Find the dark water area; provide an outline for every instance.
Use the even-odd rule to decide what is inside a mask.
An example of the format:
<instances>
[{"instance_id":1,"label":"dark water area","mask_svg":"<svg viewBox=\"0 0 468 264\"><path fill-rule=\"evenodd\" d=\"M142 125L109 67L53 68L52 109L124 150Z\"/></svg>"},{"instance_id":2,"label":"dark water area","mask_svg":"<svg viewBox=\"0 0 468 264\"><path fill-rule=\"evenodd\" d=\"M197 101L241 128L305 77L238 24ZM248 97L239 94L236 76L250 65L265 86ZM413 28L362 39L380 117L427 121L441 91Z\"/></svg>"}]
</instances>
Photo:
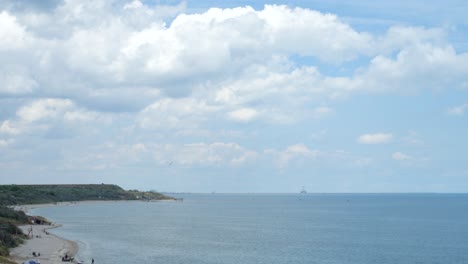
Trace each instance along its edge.
<instances>
[{"instance_id":1,"label":"dark water area","mask_svg":"<svg viewBox=\"0 0 468 264\"><path fill-rule=\"evenodd\" d=\"M53 231L57 234L80 243L80 252L78 258L90 263L92 257L96 263L199 263L240 264L327 263L331 264L418 263L468 263L468 194L463 194L185 194L176 196L184 198L183 202L137 202L87 203L69 206L59 206L36 209L34 213L45 216L64 226Z\"/></svg>"}]
</instances>

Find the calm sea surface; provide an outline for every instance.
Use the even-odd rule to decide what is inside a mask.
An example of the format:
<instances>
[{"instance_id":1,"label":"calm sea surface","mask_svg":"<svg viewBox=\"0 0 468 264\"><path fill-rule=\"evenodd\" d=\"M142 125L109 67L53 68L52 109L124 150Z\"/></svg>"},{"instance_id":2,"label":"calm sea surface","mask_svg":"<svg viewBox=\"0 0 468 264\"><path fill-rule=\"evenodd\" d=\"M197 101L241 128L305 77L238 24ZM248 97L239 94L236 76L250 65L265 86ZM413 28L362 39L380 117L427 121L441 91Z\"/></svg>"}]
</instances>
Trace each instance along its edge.
<instances>
[{"instance_id":1,"label":"calm sea surface","mask_svg":"<svg viewBox=\"0 0 468 264\"><path fill-rule=\"evenodd\" d=\"M35 209L33 213L45 216L64 226L52 232L63 237L80 242L80 252L78 258L88 263L94 258L96 264L115 263L247 264L324 263L332 264L439 263L468 263L468 195L418 194L376 194L238 195L207 194L203 195L182 195L184 202L135 202L93 203Z\"/></svg>"}]
</instances>

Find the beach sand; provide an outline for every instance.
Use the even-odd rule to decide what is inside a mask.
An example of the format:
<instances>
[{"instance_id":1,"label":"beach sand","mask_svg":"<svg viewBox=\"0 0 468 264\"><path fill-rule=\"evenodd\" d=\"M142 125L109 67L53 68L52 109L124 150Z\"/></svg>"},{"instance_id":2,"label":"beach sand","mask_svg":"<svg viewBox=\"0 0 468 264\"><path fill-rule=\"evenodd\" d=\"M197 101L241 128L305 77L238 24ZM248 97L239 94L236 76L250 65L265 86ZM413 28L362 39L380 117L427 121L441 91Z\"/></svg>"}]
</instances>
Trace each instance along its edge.
<instances>
[{"instance_id":1,"label":"beach sand","mask_svg":"<svg viewBox=\"0 0 468 264\"><path fill-rule=\"evenodd\" d=\"M69 256L75 256L78 251L78 246L76 242L71 241L60 238L50 233L48 230L57 226L43 225L26 225L20 227L26 235L32 227L33 237L27 240L23 244L18 247L11 249L10 254L11 259L19 263L23 263L24 261L32 259L39 260L41 264L51 264L68 263L66 262L62 262L62 258L66 253ZM32 252L40 253L40 256L34 257Z\"/></svg>"}]
</instances>

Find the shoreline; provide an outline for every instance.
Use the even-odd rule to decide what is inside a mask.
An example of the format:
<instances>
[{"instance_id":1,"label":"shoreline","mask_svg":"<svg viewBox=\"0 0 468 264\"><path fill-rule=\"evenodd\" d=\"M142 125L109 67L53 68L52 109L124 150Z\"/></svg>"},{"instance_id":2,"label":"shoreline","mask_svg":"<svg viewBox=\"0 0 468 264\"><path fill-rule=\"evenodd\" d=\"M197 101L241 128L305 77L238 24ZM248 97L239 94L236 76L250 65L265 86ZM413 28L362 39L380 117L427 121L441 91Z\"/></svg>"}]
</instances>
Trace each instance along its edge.
<instances>
[{"instance_id":1,"label":"shoreline","mask_svg":"<svg viewBox=\"0 0 468 264\"><path fill-rule=\"evenodd\" d=\"M55 206L70 206L82 204L103 203L129 202L143 202L140 200L86 200L82 201L74 201L60 202L52 203L32 204L28 204L9 206L12 208L17 211L23 211L27 214L29 214L31 210ZM165 201L167 200L152 200L149 202L156 202Z\"/></svg>"},{"instance_id":2,"label":"shoreline","mask_svg":"<svg viewBox=\"0 0 468 264\"><path fill-rule=\"evenodd\" d=\"M35 224L18 226L23 232L23 233L27 235L29 231L32 231L32 236L17 247L11 249L9 259L19 264L29 260L38 260L42 264L78 263L76 257L79 251L79 247L77 241L66 239L49 232L50 229L58 228L62 225L51 222L51 225L41 225ZM129 202L134 200L89 200L85 201L79 201L36 204L31 204L17 205L10 207L17 211L24 211L27 215L34 216L38 216L30 213L36 209L57 206L72 206L82 204L94 203ZM61 258L67 255L74 258L74 260L70 262L63 262ZM36 256L32 255L35 251ZM40 252L40 256L36 255Z\"/></svg>"},{"instance_id":3,"label":"shoreline","mask_svg":"<svg viewBox=\"0 0 468 264\"><path fill-rule=\"evenodd\" d=\"M25 242L17 247L11 249L9 258L17 263L22 263L28 260L38 260L43 264L57 264L62 263L62 257L66 255L75 257L79 249L77 242L65 239L49 232L48 230L59 227L61 225L23 225L19 226L25 234L31 233L30 238L24 241ZM36 252L36 257L32 254Z\"/></svg>"},{"instance_id":4,"label":"shoreline","mask_svg":"<svg viewBox=\"0 0 468 264\"><path fill-rule=\"evenodd\" d=\"M67 255L75 258L73 262L67 262L70 263L77 263L76 255L79 253L79 247L77 241L69 240L58 236L49 232L48 230L60 227L60 224L52 223L52 225L40 225L36 224L28 225L23 225L17 226L27 235L31 228L32 230L33 236L26 240L17 247L11 249L9 259L20 264L28 260L39 260L43 264L63 264L62 259L63 256ZM85 201L62 202L39 204L29 204L10 206L17 211L24 211L27 215L31 215L31 211L35 209L56 206L73 206L81 204L103 203L142 202L141 200L87 200ZM151 200L150 202L173 201L171 200ZM33 252L42 254L39 256L33 256Z\"/></svg>"},{"instance_id":5,"label":"shoreline","mask_svg":"<svg viewBox=\"0 0 468 264\"><path fill-rule=\"evenodd\" d=\"M141 202L167 202L182 201L179 199L165 199L161 200L91 200L75 201L59 202L53 203L31 204L13 205L8 207L12 208L17 211L24 211L28 215L30 211L38 208L42 208L56 206L70 206L82 204L105 203L118 203Z\"/></svg>"}]
</instances>

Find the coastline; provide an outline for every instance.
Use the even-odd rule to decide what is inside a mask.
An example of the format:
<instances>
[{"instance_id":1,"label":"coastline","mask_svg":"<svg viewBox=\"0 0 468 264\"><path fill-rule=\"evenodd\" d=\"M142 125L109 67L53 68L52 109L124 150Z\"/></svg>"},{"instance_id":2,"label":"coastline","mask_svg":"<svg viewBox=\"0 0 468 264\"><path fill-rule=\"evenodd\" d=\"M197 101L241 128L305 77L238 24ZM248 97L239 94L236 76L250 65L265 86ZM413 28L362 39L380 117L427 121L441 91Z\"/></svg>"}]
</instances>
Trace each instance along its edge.
<instances>
[{"instance_id":1,"label":"coastline","mask_svg":"<svg viewBox=\"0 0 468 264\"><path fill-rule=\"evenodd\" d=\"M76 259L70 263L77 263L76 256L79 250L78 242L66 239L49 232L50 229L58 228L62 225L53 222L51 225L40 225L36 224L30 225L23 225L19 226L25 235L32 231L32 236L17 247L11 249L9 259L20 264L28 260L38 260L42 264L59 264L64 263L61 258L67 255ZM65 202L38 204L28 204L12 206L13 209L19 211L24 211L26 214L31 215L31 211L35 209L56 206L71 206L85 203L118 202L122 201L115 201L89 200L87 201ZM35 251L36 256L32 255ZM40 252L40 256L36 255Z\"/></svg>"},{"instance_id":2,"label":"coastline","mask_svg":"<svg viewBox=\"0 0 468 264\"><path fill-rule=\"evenodd\" d=\"M167 199L162 200L92 200L74 201L60 202L52 203L34 204L30 204L14 205L9 207L12 208L17 211L23 211L27 214L29 214L31 210L37 209L38 208L42 208L54 206L70 206L82 204L95 203L117 203L140 202L167 202L182 201L179 199Z\"/></svg>"},{"instance_id":3,"label":"coastline","mask_svg":"<svg viewBox=\"0 0 468 264\"><path fill-rule=\"evenodd\" d=\"M61 225L53 222L52 225L25 225L19 226L26 235L32 227L33 236L30 238L24 241L24 243L10 250L10 259L17 263L22 263L28 260L39 260L43 264L58 264L62 263L62 257L66 255L76 258L79 248L79 247L77 242L60 237L49 232L49 229L59 228ZM26 214L31 215L31 211L35 209L56 206L73 206L81 204L95 203L142 202L138 200L87 200L85 201L63 202L39 204L29 204L10 206L15 210L20 211L24 211ZM40 253L40 256L33 256L32 252ZM153 200L158 202L167 200ZM70 263L77 263L77 258L75 261Z\"/></svg>"},{"instance_id":4,"label":"coastline","mask_svg":"<svg viewBox=\"0 0 468 264\"><path fill-rule=\"evenodd\" d=\"M15 210L18 211L23 211L27 214L30 214L30 211L35 209L48 207L57 206L70 206L82 204L93 203L111 203L122 202L126 202L141 201L139 200L86 200L82 201L78 201L60 202L53 203L33 204L26 204L10 206ZM166 201L164 200L153 200L156 201Z\"/></svg>"}]
</instances>

